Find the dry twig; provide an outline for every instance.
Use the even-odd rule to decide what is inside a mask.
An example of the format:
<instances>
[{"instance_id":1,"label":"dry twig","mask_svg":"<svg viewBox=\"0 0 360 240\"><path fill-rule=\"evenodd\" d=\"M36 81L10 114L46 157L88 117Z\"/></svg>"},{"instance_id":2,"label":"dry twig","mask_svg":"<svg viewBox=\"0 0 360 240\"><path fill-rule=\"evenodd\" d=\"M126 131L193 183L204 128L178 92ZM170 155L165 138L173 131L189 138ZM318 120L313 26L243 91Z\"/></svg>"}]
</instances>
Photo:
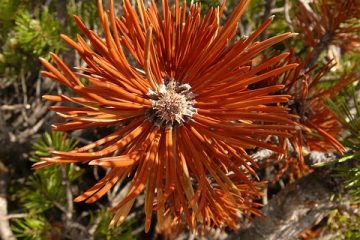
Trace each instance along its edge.
<instances>
[{"instance_id":1,"label":"dry twig","mask_svg":"<svg viewBox=\"0 0 360 240\"><path fill-rule=\"evenodd\" d=\"M7 211L7 190L8 174L8 170L2 162L0 162L0 235L1 239L8 240L16 240L15 236L14 235L11 230L9 222L7 216L8 216Z\"/></svg>"},{"instance_id":2,"label":"dry twig","mask_svg":"<svg viewBox=\"0 0 360 240\"><path fill-rule=\"evenodd\" d=\"M333 185L332 179L329 172L323 171L321 172L315 172L301 179L299 182L289 185L272 199L270 200L268 205L264 207L263 213L264 217L257 218L249 228L242 231L238 234L232 234L229 239L240 239L245 240L249 239L266 240L288 239L290 240L297 239L298 234L318 220L326 216L329 209L334 206L330 199L330 197L336 190Z\"/></svg>"}]
</instances>

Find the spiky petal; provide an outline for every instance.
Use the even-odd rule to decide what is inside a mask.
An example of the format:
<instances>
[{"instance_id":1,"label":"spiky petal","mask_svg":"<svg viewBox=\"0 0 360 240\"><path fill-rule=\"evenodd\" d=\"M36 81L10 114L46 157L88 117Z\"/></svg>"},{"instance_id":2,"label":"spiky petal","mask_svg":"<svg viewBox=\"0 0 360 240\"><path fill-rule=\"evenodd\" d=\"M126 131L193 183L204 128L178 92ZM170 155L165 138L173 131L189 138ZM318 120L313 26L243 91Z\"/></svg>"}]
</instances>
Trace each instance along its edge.
<instances>
[{"instance_id":1,"label":"spiky petal","mask_svg":"<svg viewBox=\"0 0 360 240\"><path fill-rule=\"evenodd\" d=\"M54 125L54 130L67 131L87 128L114 127L114 133L71 152L52 151L53 157L34 164L35 168L56 164L75 162L102 166L110 169L107 176L74 200L79 201L94 202L104 195L111 187L128 176L133 175L128 193L113 209L115 215L111 225L116 226L125 220L137 196L145 190L145 231L149 230L153 211L157 211L158 223L164 222L164 216L170 216L173 222L185 220L191 229L196 229L198 224L213 226L227 225L236 229L239 213L248 214L257 213L258 204L252 201L261 195L260 190L261 184L254 180L256 163L247 154L246 150L259 147L282 151L280 147L264 141L269 135L290 136L295 127L294 118L281 103L286 103L290 96L273 94L284 86L278 85L250 90L249 85L277 76L296 67L296 64L289 64L264 72L269 67L282 61L284 57L275 57L252 68L250 63L259 53L277 43L291 37L293 33L285 33L260 42L253 42L273 19L268 20L249 37L235 40L237 24L249 1L241 1L223 27L219 22L224 6L213 8L202 18L200 5L182 5L176 0L175 6L171 11L167 0L162 0L162 15L153 1L146 9L142 1L137 1L137 11L128 0L123 0L123 17L116 17L112 0L109 13L105 12L100 1L98 1L99 14L104 34L104 38L88 29L78 16L74 18L88 42L79 35L77 42L65 36L61 37L76 50L87 66L74 73L55 54L51 55L56 67L42 59L42 63L48 69L42 74L61 83L72 89L79 96L44 96L48 100L64 103L75 103L79 107L55 106L51 108L69 121ZM83 84L80 78L85 78L89 84Z\"/></svg>"}]
</instances>

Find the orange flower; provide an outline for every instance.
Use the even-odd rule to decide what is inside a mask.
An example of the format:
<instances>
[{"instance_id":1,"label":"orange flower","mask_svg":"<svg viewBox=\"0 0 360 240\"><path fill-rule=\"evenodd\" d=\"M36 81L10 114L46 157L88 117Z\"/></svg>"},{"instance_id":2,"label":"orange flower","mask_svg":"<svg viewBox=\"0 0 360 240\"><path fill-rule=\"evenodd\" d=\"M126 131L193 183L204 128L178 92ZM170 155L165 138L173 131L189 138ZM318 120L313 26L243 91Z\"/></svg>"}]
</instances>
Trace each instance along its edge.
<instances>
[{"instance_id":1,"label":"orange flower","mask_svg":"<svg viewBox=\"0 0 360 240\"><path fill-rule=\"evenodd\" d=\"M297 68L285 73L281 78L273 78L261 83L264 86L270 86L279 83L286 86L279 92L292 95L292 99L289 101L288 106L291 112L299 116L298 120L299 124L298 131L289 138L279 137L279 144L284 149L285 155L282 154L277 156L277 161L270 160L270 164L276 163L280 165L279 170L275 178L277 180L287 172L290 174L290 178L298 178L309 172L309 168L304 160L304 153L308 153L311 151L318 151L322 152L335 151L343 154L344 148L338 140L342 131L342 126L340 120L332 110L324 103L324 98L331 98L346 85L357 79L355 75L348 75L341 77L337 84L326 90L318 88L318 84L322 78L326 75L335 64L332 60L319 69L315 66L307 71L304 70L305 63L304 63L292 53L284 63L285 64L297 62L299 64ZM281 66L280 63L277 67Z\"/></svg>"},{"instance_id":2,"label":"orange flower","mask_svg":"<svg viewBox=\"0 0 360 240\"><path fill-rule=\"evenodd\" d=\"M247 154L246 149L257 147L280 151L280 147L264 142L268 135L290 137L290 132L294 127L293 116L278 103L286 103L290 96L271 94L282 89L284 85L277 85L256 89L248 89L249 85L280 74L294 68L298 64L288 64L260 74L265 69L283 60L287 54L276 56L252 69L251 61L262 51L279 42L292 36L292 33L285 33L260 42L253 42L271 22L270 18L250 36L235 40L237 24L249 1L243 0L234 10L224 26L219 24L225 4L218 8L213 8L202 18L200 5L186 6L186 0L181 6L177 0L172 10L168 5L168 0L163 0L161 14L153 1L146 10L142 0L137 0L137 11L128 0L123 0L123 17L115 17L112 0L108 14L103 11L102 3L98 0L98 10L104 34L104 38L87 28L76 15L74 19L92 46L79 35L77 43L66 36L61 37L76 50L88 66L75 73L66 66L58 56L50 54L57 68L41 58L46 70L42 74L71 88L78 96L44 96L45 99L57 102L76 104L80 107L64 106L54 106L50 108L69 121L54 125L54 130L63 131L101 127L115 127L115 132L90 144L70 152L52 151L53 158L45 158L33 167L39 168L53 164L86 163L111 169L105 177L75 200L90 203L99 199L117 182L128 176L133 176L131 187L125 198L113 209L115 215L111 225L117 225L124 221L138 195L145 189L145 232L150 228L152 212L157 211L158 223L164 221L164 216L170 216L175 223L184 219L192 230L199 224L212 226L228 225L235 228L239 213L249 214L254 213L259 205L252 200L259 197L261 184L252 179L256 174L252 167L257 165ZM81 79L87 79L87 85Z\"/></svg>"},{"instance_id":3,"label":"orange flower","mask_svg":"<svg viewBox=\"0 0 360 240\"><path fill-rule=\"evenodd\" d=\"M296 4L296 26L302 34L307 47L311 52L305 62L308 62L312 66L314 65L319 54L331 44L337 45L344 51L358 51L358 47L360 43L360 27L358 23L358 17L360 14L360 5L358 0L344 0L340 1L336 0L316 0L307 5L304 1L298 1Z\"/></svg>"}]
</instances>

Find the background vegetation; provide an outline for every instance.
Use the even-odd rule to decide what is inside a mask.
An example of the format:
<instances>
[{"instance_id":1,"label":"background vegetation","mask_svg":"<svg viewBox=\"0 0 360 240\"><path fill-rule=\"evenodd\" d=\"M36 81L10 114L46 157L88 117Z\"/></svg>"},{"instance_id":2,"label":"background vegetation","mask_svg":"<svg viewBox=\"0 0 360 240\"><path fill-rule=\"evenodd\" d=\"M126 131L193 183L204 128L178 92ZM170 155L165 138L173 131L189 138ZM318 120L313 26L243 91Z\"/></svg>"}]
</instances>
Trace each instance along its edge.
<instances>
[{"instance_id":1,"label":"background vegetation","mask_svg":"<svg viewBox=\"0 0 360 240\"><path fill-rule=\"evenodd\" d=\"M48 168L34 172L30 169L32 163L47 155L49 150L70 150L103 136L107 130L78 131L67 134L51 131L51 123L62 121L47 109L50 103L41 100L41 95L68 91L49 79L40 77L39 73L42 68L39 62L38 57L49 58L49 52L59 53L70 66L83 64L78 56L62 42L59 36L61 32L74 38L79 32L72 18L73 14L80 15L89 28L100 32L95 0L0 0L0 185L0 235L4 239L150 239L176 238L183 239L195 238L185 227L174 229L164 229L153 226L149 234L145 235L143 231L144 214L142 208L143 200L139 199L128 219L121 227L109 230L108 225L112 217L107 209L115 204L122 195L127 186L126 182L117 185L100 201L94 204L73 203L73 198L104 175L105 170L100 168L93 170L83 166L75 165ZM314 195L324 206L319 214L310 219L306 219L305 224L296 225L297 230L284 239L360 239L360 213L359 209L360 193L360 85L359 80L360 68L360 19L355 17L360 15L360 6L356 1L342 0L337 2L345 5L353 1L355 5L354 16L349 15L337 21L330 10L336 6L335 1L310 0L252 0L238 28L239 37L249 34L266 19L272 15L276 16L273 24L259 39L289 31L300 32L299 36L276 46L273 51L291 50L306 64L305 68L314 68L314 72L318 72L327 63L327 59L333 59L337 63L331 70L327 70L316 87L316 91L320 92L342 84L331 97L324 100L342 123L341 140L346 149L345 155L341 156L332 150L308 153L307 163L310 167L309 175L300 179L292 178L288 172L278 181L269 184L264 193L263 204L272 206L274 199L282 199L291 186L298 184L297 195L306 194L307 189L302 189L302 182L320 175L322 180L327 184L331 182L331 190L326 187L324 199ZM225 228L221 230L210 230L203 238L216 239L238 239L239 235ZM270 165L258 174L265 179L274 179L278 168ZM203 6L204 12L221 4L218 0L199 0ZM251 239L251 230L257 224L248 222L242 226L244 239ZM332 22L331 27L321 25L319 30L308 31L311 23L322 24L328 20ZM227 2L224 20L229 16L237 0L232 0ZM320 16L322 23L314 23L310 13ZM270 228L273 232L286 230L287 223L283 222L284 227ZM308 15L300 11L300 3L309 11ZM121 13L121 2L116 0L120 15ZM289 200L289 204L296 209L297 205Z\"/></svg>"}]
</instances>

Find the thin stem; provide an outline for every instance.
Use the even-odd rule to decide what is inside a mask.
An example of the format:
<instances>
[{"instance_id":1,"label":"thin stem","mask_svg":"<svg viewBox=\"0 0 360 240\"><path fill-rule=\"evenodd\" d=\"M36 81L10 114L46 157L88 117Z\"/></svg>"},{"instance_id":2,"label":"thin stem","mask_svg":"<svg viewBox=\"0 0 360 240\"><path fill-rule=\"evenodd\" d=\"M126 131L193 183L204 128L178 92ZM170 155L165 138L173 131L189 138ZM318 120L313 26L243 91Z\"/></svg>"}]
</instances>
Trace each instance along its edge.
<instances>
[{"instance_id":1,"label":"thin stem","mask_svg":"<svg viewBox=\"0 0 360 240\"><path fill-rule=\"evenodd\" d=\"M265 21L270 17L272 13L272 9L274 1L272 0L263 0L265 1L264 6L264 13L262 17L262 21L264 22ZM260 40L262 41L266 39L267 39L267 32L266 30L262 32L260 36Z\"/></svg>"},{"instance_id":2,"label":"thin stem","mask_svg":"<svg viewBox=\"0 0 360 240\"><path fill-rule=\"evenodd\" d=\"M1 239L12 240L16 240L16 238L12 232L11 228L10 227L7 211L7 205L8 207L7 200L7 192L8 174L8 170L2 162L0 162L0 237Z\"/></svg>"},{"instance_id":3,"label":"thin stem","mask_svg":"<svg viewBox=\"0 0 360 240\"><path fill-rule=\"evenodd\" d=\"M305 69L309 69L315 65L319 57L323 50L325 50L331 42L333 37L333 33L331 32L327 32L321 36L319 43L314 47L314 48L311 53L306 65L304 68Z\"/></svg>"}]
</instances>

